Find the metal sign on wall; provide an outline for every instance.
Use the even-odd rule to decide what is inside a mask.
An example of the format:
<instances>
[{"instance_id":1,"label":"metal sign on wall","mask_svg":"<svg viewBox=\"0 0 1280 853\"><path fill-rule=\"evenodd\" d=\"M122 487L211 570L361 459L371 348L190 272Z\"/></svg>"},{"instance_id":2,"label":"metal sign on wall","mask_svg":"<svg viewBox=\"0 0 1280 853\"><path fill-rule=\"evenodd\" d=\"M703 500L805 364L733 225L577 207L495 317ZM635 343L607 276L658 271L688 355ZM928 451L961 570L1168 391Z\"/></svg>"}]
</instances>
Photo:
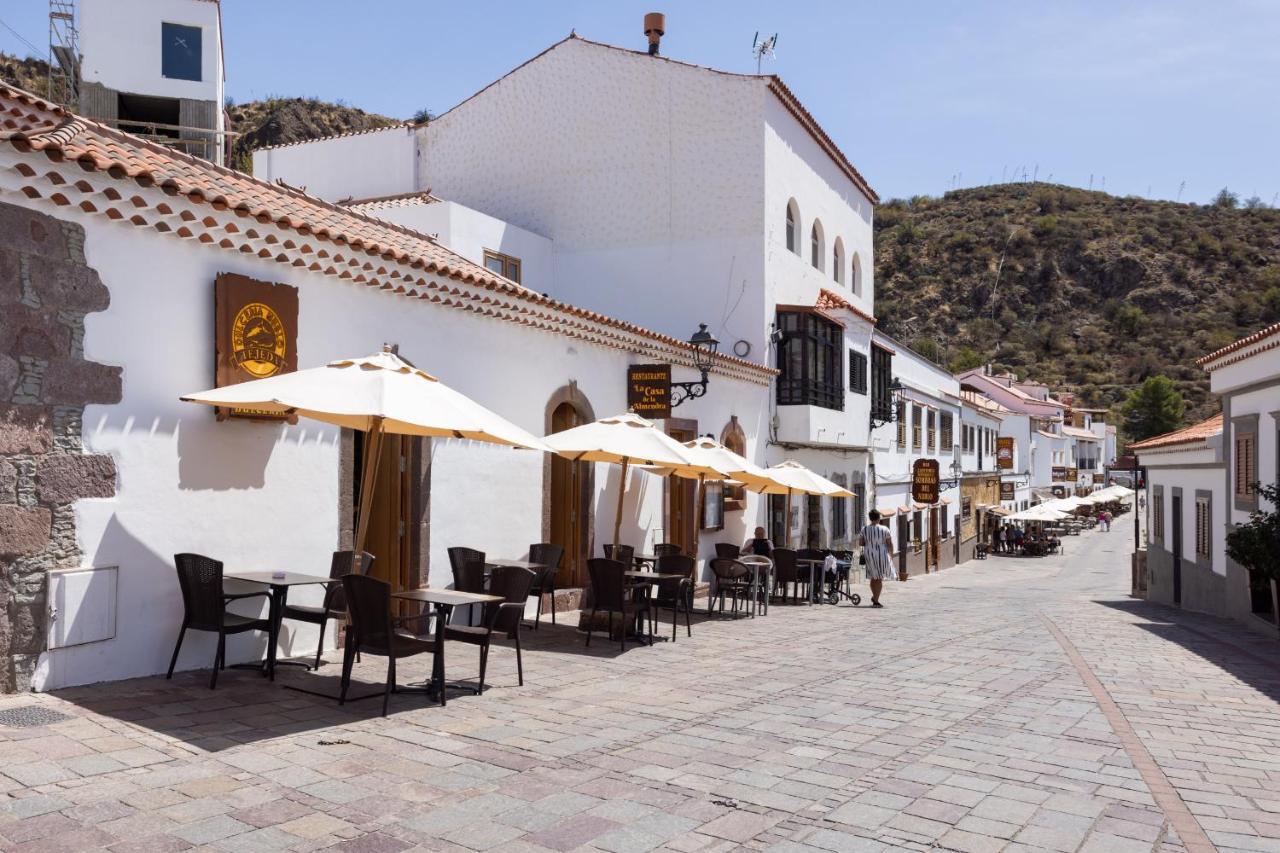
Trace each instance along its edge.
<instances>
[{"instance_id":1,"label":"metal sign on wall","mask_svg":"<svg viewBox=\"0 0 1280 853\"><path fill-rule=\"evenodd\" d=\"M1000 482L1000 501L1011 501L1015 499L1015 483L1011 482Z\"/></svg>"},{"instance_id":2,"label":"metal sign on wall","mask_svg":"<svg viewBox=\"0 0 1280 853\"><path fill-rule=\"evenodd\" d=\"M288 285L258 281L238 274L222 273L215 280L215 317L216 387L223 387L294 371L297 367L298 289ZM231 417L269 420L296 420L296 417L249 409L218 407L216 411L219 420Z\"/></svg>"},{"instance_id":3,"label":"metal sign on wall","mask_svg":"<svg viewBox=\"0 0 1280 853\"><path fill-rule=\"evenodd\" d=\"M1064 482L1067 478L1067 471L1066 467L1060 466L1054 466L1051 470L1051 478L1053 482Z\"/></svg>"},{"instance_id":4,"label":"metal sign on wall","mask_svg":"<svg viewBox=\"0 0 1280 853\"><path fill-rule=\"evenodd\" d=\"M932 504L938 501L940 493L939 462L934 459L918 459L913 463L912 474L912 498L916 503Z\"/></svg>"},{"instance_id":5,"label":"metal sign on wall","mask_svg":"<svg viewBox=\"0 0 1280 853\"><path fill-rule=\"evenodd\" d=\"M671 366L667 364L629 365L627 381L627 396L628 406L631 411L643 417L655 419L669 418L671 414Z\"/></svg>"},{"instance_id":6,"label":"metal sign on wall","mask_svg":"<svg viewBox=\"0 0 1280 853\"><path fill-rule=\"evenodd\" d=\"M1014 466L1014 438L1010 437L997 437L996 442L996 455L998 468L1002 470L1012 470Z\"/></svg>"}]
</instances>

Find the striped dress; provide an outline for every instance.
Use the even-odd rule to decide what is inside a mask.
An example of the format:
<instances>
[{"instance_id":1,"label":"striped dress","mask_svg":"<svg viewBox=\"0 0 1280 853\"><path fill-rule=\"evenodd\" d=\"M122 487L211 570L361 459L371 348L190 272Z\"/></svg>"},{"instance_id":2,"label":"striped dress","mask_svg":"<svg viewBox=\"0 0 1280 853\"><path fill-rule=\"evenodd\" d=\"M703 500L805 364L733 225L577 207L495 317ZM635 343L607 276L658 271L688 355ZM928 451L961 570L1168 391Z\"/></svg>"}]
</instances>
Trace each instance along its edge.
<instances>
[{"instance_id":1,"label":"striped dress","mask_svg":"<svg viewBox=\"0 0 1280 853\"><path fill-rule=\"evenodd\" d=\"M893 566L888 547L892 541L889 529L879 524L868 524L859 532L865 544L863 550L867 580L888 580L896 579L897 573Z\"/></svg>"}]
</instances>

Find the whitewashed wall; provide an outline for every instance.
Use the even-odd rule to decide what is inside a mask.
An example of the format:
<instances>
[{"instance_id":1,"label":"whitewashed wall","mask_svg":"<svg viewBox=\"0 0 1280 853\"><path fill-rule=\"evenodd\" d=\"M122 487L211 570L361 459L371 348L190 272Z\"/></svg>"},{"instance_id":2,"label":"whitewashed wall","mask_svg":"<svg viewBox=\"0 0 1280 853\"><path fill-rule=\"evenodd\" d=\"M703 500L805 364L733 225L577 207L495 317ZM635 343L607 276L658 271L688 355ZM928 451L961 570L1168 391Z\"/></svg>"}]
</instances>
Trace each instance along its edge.
<instances>
[{"instance_id":1,"label":"whitewashed wall","mask_svg":"<svg viewBox=\"0 0 1280 853\"><path fill-rule=\"evenodd\" d=\"M224 270L300 288L299 367L315 366L337 357L373 352L385 342L398 342L406 358L538 435L543 432L545 407L552 392L573 380L601 416L625 409L625 371L630 355L305 272L275 263L149 233L61 208L57 213L86 226L86 256L112 294L110 309L87 318L85 341L87 359L124 366L122 402L86 408L84 422L85 452L112 454L120 474L116 497L76 503L77 530L85 566L120 566L115 639L45 653L36 680L39 689L163 672L178 630L182 608L172 561L175 552L195 551L222 559L230 570L284 568L325 574L339 533L339 435L336 429L304 420L295 426L215 421L211 409L179 402L178 396L213 386L213 280ZM541 537L543 459L540 454L442 441L436 443L431 500L431 584L450 581L445 549L454 543L485 548L490 554L518 556ZM764 397L761 387L716 376L709 396L678 410L718 429L735 413L749 436L749 454L763 458ZM624 531L662 526L662 482L636 473L626 501ZM618 475L602 467L597 473L596 542L610 539ZM207 667L214 656L211 636L189 634L179 668ZM261 656L265 640L247 635L228 639L228 659L243 660ZM732 515L724 537L740 541L759 511L754 498L746 513ZM315 633L286 621L284 647L315 648ZM297 600L319 600L317 588L294 592ZM703 538L703 551L711 551L718 535Z\"/></svg>"},{"instance_id":2,"label":"whitewashed wall","mask_svg":"<svg viewBox=\"0 0 1280 853\"><path fill-rule=\"evenodd\" d=\"M1173 488L1182 488L1182 514L1181 523L1182 545L1181 556L1185 563L1198 563L1201 559L1196 552L1196 491L1201 490L1211 492L1210 554L1213 573L1226 577L1225 548L1223 538L1230 497L1225 495L1224 474L1220 454L1216 448L1221 438L1213 438L1209 449L1179 450L1140 454L1140 463L1147 467L1147 488L1148 502L1145 528L1150 538L1156 539L1152 522L1155 506L1154 487L1162 487L1163 515L1163 531L1157 541L1164 550L1173 552Z\"/></svg>"},{"instance_id":3,"label":"whitewashed wall","mask_svg":"<svg viewBox=\"0 0 1280 853\"><path fill-rule=\"evenodd\" d=\"M220 109L223 102L223 69L218 4L201 0L80 0L78 27L84 81L99 83L122 92L215 101ZM162 75L161 51L162 45L161 22L201 27L202 80L194 81L167 78Z\"/></svg>"},{"instance_id":4,"label":"whitewashed wall","mask_svg":"<svg viewBox=\"0 0 1280 853\"><path fill-rule=\"evenodd\" d=\"M460 255L477 264L484 265L484 251L491 250L518 258L521 263L521 285L538 292L551 290L554 274L553 244L549 239L451 201L386 206L367 210L367 214L425 233L437 235L438 241Z\"/></svg>"},{"instance_id":5,"label":"whitewashed wall","mask_svg":"<svg viewBox=\"0 0 1280 853\"><path fill-rule=\"evenodd\" d=\"M374 131L255 151L253 157L253 172L256 177L269 181L280 179L296 187L305 187L309 194L334 202L347 198L362 199L410 192L416 189L414 152L416 144L412 130L398 126Z\"/></svg>"}]
</instances>

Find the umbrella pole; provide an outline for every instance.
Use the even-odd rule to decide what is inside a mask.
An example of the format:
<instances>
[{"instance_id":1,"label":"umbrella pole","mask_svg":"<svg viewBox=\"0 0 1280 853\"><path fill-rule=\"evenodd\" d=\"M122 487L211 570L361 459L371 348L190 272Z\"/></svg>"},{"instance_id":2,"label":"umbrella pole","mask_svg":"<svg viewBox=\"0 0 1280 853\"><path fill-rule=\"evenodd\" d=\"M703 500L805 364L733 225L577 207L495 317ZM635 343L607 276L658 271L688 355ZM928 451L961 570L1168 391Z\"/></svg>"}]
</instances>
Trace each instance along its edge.
<instances>
[{"instance_id":1,"label":"umbrella pole","mask_svg":"<svg viewBox=\"0 0 1280 853\"><path fill-rule=\"evenodd\" d=\"M787 496L785 518L784 534L785 548L791 548L791 524L792 502L792 489L788 487Z\"/></svg>"},{"instance_id":2,"label":"umbrella pole","mask_svg":"<svg viewBox=\"0 0 1280 853\"><path fill-rule=\"evenodd\" d=\"M358 517L355 549L359 552L364 550L374 494L373 494L382 446L382 418L377 418L374 427L366 433L366 441L362 475L360 507Z\"/></svg>"},{"instance_id":3,"label":"umbrella pole","mask_svg":"<svg viewBox=\"0 0 1280 853\"><path fill-rule=\"evenodd\" d=\"M619 541L623 509L623 503L626 485L626 480L629 464L629 457L623 457L621 477L619 485L619 492L617 502L613 543L616 546L621 544Z\"/></svg>"},{"instance_id":4,"label":"umbrella pole","mask_svg":"<svg viewBox=\"0 0 1280 853\"><path fill-rule=\"evenodd\" d=\"M701 527L705 524L704 510L705 504L705 474L699 474L699 485L697 493L697 506L695 510L696 527L695 531L694 550L694 556L697 556L698 541Z\"/></svg>"}]
</instances>

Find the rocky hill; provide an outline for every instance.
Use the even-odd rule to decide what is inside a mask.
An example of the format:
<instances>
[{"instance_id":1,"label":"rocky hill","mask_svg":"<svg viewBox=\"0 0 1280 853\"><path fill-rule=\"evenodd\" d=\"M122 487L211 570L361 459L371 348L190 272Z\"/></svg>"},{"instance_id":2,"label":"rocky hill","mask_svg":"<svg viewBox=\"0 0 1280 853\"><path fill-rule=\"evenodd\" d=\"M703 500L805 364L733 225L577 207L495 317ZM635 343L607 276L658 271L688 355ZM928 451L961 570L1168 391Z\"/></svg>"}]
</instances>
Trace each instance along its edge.
<instances>
[{"instance_id":1,"label":"rocky hill","mask_svg":"<svg viewBox=\"0 0 1280 853\"><path fill-rule=\"evenodd\" d=\"M959 190L934 198L889 201L875 211L876 313L886 331L951 369L962 369L990 361L1058 388L1076 391L1089 404L1109 408L1147 376L1164 374L1174 379L1188 403L1188 419L1213 413L1218 405L1209 397L1207 376L1193 363L1196 358L1280 318L1280 212L1252 201L1244 208L1227 194L1212 205L1202 206L1126 198L1055 185L1020 183Z\"/></svg>"},{"instance_id":2,"label":"rocky hill","mask_svg":"<svg viewBox=\"0 0 1280 853\"><path fill-rule=\"evenodd\" d=\"M226 110L231 123L230 128L240 135L234 140L230 165L243 171L251 171L252 151L260 147L300 141L334 134L399 124L398 120L364 111L344 104L326 102L315 98L287 97L273 97L241 104L227 103ZM18 59L0 52L0 78L41 96L47 96L47 65L43 60L35 58Z\"/></svg>"}]
</instances>

